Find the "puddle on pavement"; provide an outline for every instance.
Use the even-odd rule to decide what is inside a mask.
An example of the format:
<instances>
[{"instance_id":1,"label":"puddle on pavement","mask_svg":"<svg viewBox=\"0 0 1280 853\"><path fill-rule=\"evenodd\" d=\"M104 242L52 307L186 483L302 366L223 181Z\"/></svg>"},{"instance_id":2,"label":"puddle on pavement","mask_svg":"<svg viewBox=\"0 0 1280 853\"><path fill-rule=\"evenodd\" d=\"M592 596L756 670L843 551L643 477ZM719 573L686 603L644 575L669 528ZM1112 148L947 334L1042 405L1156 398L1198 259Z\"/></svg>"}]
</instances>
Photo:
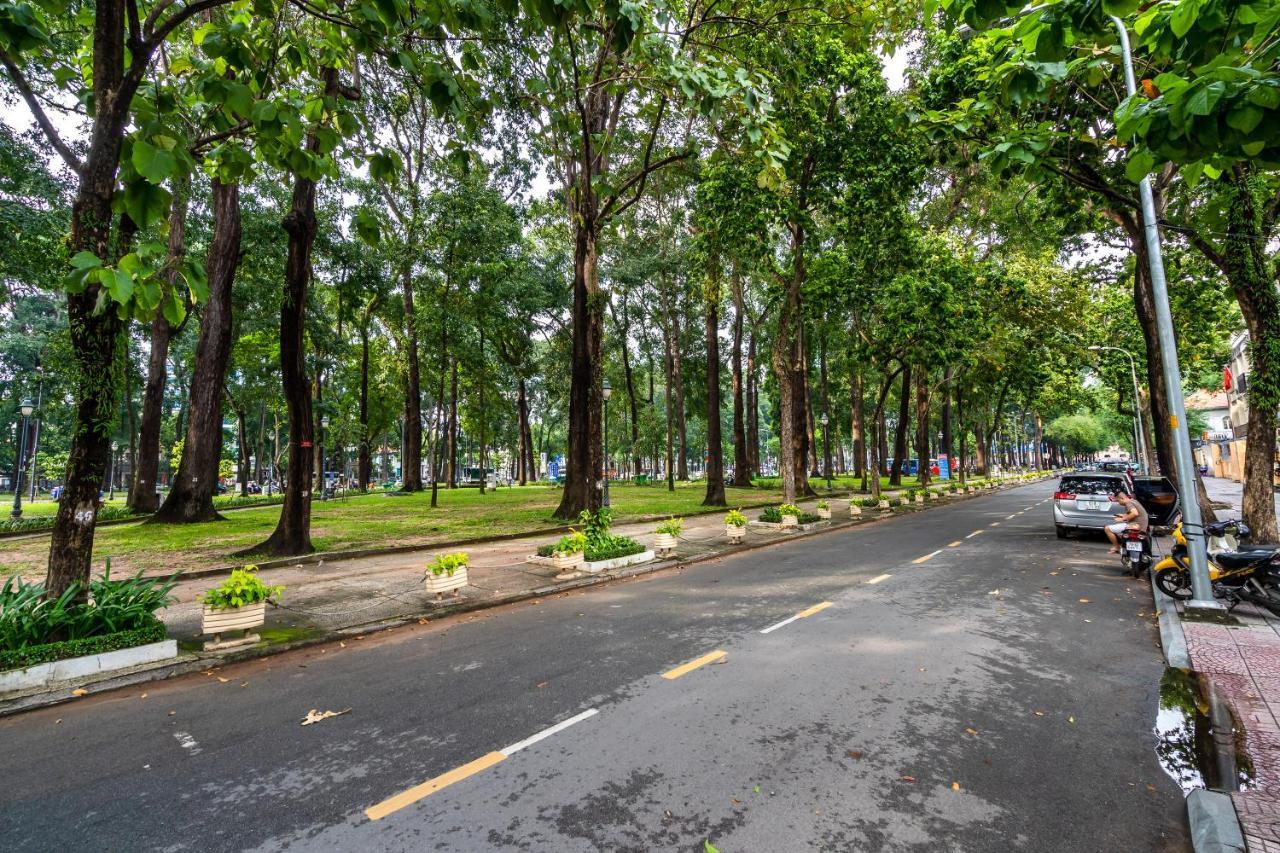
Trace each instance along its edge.
<instances>
[{"instance_id":1,"label":"puddle on pavement","mask_svg":"<svg viewBox=\"0 0 1280 853\"><path fill-rule=\"evenodd\" d=\"M263 642L272 645L296 642L321 636L325 633L322 629L310 626L300 627L287 626L289 627L260 628L256 632Z\"/></svg>"},{"instance_id":2,"label":"puddle on pavement","mask_svg":"<svg viewBox=\"0 0 1280 853\"><path fill-rule=\"evenodd\" d=\"M1161 679L1160 700L1155 727L1157 757L1163 769L1186 793L1198 788L1226 791L1244 790L1252 787L1254 771L1243 744L1243 730L1227 702L1214 695L1208 680L1195 673L1169 666Z\"/></svg>"}]
</instances>

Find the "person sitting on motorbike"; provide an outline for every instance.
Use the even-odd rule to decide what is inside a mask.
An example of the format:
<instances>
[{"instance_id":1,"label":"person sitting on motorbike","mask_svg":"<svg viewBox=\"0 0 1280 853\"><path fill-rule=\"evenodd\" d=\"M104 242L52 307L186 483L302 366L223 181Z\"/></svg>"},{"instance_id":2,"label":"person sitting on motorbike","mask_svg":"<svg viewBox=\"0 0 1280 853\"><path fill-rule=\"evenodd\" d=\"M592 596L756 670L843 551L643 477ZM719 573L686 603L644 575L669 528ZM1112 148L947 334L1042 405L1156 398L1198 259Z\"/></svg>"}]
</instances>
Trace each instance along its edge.
<instances>
[{"instance_id":1,"label":"person sitting on motorbike","mask_svg":"<svg viewBox=\"0 0 1280 853\"><path fill-rule=\"evenodd\" d=\"M1115 522L1104 529L1111 544L1110 554L1119 554L1119 536L1125 533L1128 528L1135 527L1145 532L1149 529L1149 516L1144 507L1132 496L1118 491L1110 497L1113 502L1121 504L1124 508L1124 512L1113 515Z\"/></svg>"}]
</instances>

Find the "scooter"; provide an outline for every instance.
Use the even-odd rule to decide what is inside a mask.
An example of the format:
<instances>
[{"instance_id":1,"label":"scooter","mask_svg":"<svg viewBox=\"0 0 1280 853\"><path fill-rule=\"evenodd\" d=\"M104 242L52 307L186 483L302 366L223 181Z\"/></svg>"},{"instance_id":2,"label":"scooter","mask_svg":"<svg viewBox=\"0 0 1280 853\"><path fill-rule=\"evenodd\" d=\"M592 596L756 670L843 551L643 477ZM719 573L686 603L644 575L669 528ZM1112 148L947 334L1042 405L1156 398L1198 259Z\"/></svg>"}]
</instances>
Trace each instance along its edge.
<instances>
[{"instance_id":1,"label":"scooter","mask_svg":"<svg viewBox=\"0 0 1280 853\"><path fill-rule=\"evenodd\" d=\"M1250 601L1265 607L1273 613L1280 614L1280 544L1248 544L1240 541L1248 538L1249 528L1241 522L1233 520L1206 525L1209 571L1214 597L1223 599L1231 610L1242 601ZM1173 531L1175 544L1168 556L1154 567L1154 580L1158 588L1174 599L1185 600L1192 598L1186 540L1180 523Z\"/></svg>"},{"instance_id":2,"label":"scooter","mask_svg":"<svg viewBox=\"0 0 1280 853\"><path fill-rule=\"evenodd\" d=\"M1139 578L1150 568L1152 561L1152 541L1150 533L1135 526L1127 529L1120 536L1120 555L1122 564L1129 573L1135 578Z\"/></svg>"}]
</instances>

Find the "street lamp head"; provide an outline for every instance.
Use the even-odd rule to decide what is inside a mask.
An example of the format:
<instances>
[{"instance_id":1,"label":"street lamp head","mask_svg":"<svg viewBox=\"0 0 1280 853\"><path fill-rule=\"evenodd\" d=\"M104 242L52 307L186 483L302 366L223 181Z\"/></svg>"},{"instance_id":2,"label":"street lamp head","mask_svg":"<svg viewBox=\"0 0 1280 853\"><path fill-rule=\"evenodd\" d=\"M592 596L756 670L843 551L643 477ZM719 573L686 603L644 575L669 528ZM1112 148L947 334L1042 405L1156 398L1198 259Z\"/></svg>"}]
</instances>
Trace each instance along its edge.
<instances>
[{"instance_id":1,"label":"street lamp head","mask_svg":"<svg viewBox=\"0 0 1280 853\"><path fill-rule=\"evenodd\" d=\"M321 424L322 428L328 428L329 424L329 417L325 414L321 419Z\"/></svg>"},{"instance_id":2,"label":"street lamp head","mask_svg":"<svg viewBox=\"0 0 1280 853\"><path fill-rule=\"evenodd\" d=\"M828 415L824 412L820 418L820 423L825 427L829 424L829 419Z\"/></svg>"},{"instance_id":3,"label":"street lamp head","mask_svg":"<svg viewBox=\"0 0 1280 853\"><path fill-rule=\"evenodd\" d=\"M23 417L30 417L34 411L34 406L30 398L24 398L20 404L19 409Z\"/></svg>"},{"instance_id":4,"label":"street lamp head","mask_svg":"<svg viewBox=\"0 0 1280 853\"><path fill-rule=\"evenodd\" d=\"M602 397L604 401L608 401L611 397L612 391L611 385L609 381L605 379L602 386Z\"/></svg>"}]
</instances>

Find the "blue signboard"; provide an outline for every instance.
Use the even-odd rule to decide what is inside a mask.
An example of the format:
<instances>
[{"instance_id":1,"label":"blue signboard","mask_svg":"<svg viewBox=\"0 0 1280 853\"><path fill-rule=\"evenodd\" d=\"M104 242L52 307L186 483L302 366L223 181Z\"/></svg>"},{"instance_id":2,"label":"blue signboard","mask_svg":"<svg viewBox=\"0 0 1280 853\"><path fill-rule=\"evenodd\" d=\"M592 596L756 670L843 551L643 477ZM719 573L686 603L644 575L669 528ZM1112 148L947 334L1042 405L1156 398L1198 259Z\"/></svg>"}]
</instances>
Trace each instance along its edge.
<instances>
[{"instance_id":1,"label":"blue signboard","mask_svg":"<svg viewBox=\"0 0 1280 853\"><path fill-rule=\"evenodd\" d=\"M553 457L548 464L548 472L550 480L555 481L559 479L560 471L560 465L557 457Z\"/></svg>"},{"instance_id":2,"label":"blue signboard","mask_svg":"<svg viewBox=\"0 0 1280 853\"><path fill-rule=\"evenodd\" d=\"M940 454L937 461L939 470L938 479L946 480L950 479L949 460L945 454Z\"/></svg>"}]
</instances>

